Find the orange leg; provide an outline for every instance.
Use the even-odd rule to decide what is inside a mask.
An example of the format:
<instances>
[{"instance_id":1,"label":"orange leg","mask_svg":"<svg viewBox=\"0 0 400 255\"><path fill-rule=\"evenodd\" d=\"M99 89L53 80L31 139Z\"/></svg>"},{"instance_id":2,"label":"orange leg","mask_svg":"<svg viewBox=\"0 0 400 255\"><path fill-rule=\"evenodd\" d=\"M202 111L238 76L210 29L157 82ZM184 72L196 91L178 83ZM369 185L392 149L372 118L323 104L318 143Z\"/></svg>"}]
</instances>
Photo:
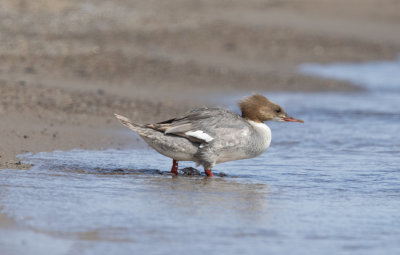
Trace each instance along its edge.
<instances>
[{"instance_id":1,"label":"orange leg","mask_svg":"<svg viewBox=\"0 0 400 255\"><path fill-rule=\"evenodd\" d=\"M174 175L178 175L178 161L174 159L173 160L173 165L172 163L171 173L176 174Z\"/></svg>"},{"instance_id":2,"label":"orange leg","mask_svg":"<svg viewBox=\"0 0 400 255\"><path fill-rule=\"evenodd\" d=\"M211 169L207 169L209 170L205 170L205 174L209 177L210 177L214 176Z\"/></svg>"}]
</instances>

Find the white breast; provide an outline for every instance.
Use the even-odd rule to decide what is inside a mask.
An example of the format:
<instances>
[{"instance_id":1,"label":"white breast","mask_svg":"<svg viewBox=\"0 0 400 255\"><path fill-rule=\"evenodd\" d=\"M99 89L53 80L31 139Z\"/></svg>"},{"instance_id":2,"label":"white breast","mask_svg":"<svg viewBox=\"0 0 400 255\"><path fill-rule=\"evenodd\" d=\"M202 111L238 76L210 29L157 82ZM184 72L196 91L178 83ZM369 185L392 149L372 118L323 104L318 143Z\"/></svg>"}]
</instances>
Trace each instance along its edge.
<instances>
[{"instance_id":1,"label":"white breast","mask_svg":"<svg viewBox=\"0 0 400 255\"><path fill-rule=\"evenodd\" d=\"M235 160L251 158L258 156L267 150L270 144L271 140L271 131L269 127L263 123L259 123L252 121L248 121L253 128L254 129L246 129L240 132L244 139L242 144L235 147L234 150L226 150L221 153L218 158L216 163L220 163Z\"/></svg>"},{"instance_id":2,"label":"white breast","mask_svg":"<svg viewBox=\"0 0 400 255\"><path fill-rule=\"evenodd\" d=\"M248 122L250 123L259 136L260 137L257 137L255 141L253 141L254 145L258 151L259 153L258 155L262 153L269 148L271 141L272 136L271 131L271 130L266 124L262 123L260 123L249 120Z\"/></svg>"}]
</instances>

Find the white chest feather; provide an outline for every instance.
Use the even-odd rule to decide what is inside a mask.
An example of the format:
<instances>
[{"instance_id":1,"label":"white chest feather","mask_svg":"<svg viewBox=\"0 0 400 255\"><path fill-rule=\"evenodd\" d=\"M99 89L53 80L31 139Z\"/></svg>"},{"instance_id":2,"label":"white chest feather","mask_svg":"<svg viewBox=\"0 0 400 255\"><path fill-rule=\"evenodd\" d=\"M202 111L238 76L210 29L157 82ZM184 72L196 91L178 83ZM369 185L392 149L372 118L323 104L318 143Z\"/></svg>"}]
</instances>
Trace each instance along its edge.
<instances>
[{"instance_id":1,"label":"white chest feather","mask_svg":"<svg viewBox=\"0 0 400 255\"><path fill-rule=\"evenodd\" d=\"M249 121L249 122L253 128L253 130L248 129L241 131L241 135L245 138L241 145L236 146L234 150L223 151L219 156L217 163L227 162L227 161L257 157L258 156L267 150L270 144L271 140L271 131L269 127L263 123L258 123L253 121Z\"/></svg>"},{"instance_id":2,"label":"white chest feather","mask_svg":"<svg viewBox=\"0 0 400 255\"><path fill-rule=\"evenodd\" d=\"M254 141L254 146L258 147L258 148L260 151L260 153L264 152L270 145L272 136L271 134L271 130L266 124L262 123L260 123L249 120L249 122L252 126L258 135L260 139L257 139L257 141Z\"/></svg>"}]
</instances>

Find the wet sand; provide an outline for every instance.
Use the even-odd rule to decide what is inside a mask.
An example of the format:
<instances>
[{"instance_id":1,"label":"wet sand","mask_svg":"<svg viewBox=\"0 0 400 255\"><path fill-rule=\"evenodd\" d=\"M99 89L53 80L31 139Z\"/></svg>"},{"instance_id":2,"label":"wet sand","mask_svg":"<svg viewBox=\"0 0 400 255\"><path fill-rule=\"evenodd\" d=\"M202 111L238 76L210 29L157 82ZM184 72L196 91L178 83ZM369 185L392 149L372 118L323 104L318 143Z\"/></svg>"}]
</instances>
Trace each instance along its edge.
<instances>
[{"instance_id":1,"label":"wet sand","mask_svg":"<svg viewBox=\"0 0 400 255\"><path fill-rule=\"evenodd\" d=\"M155 2L141 1L85 1L40 0L35 2L6 0L1 2L0 15L2 22L0 46L0 168L30 168L18 162L15 156L21 153L82 148L86 149L127 148L142 145L139 139L138 145L126 138L126 132L111 114L115 112L126 115L139 122L160 121L181 113L192 107L210 103L208 98L237 92L272 91L348 91L359 89L343 82L325 80L296 73L295 67L304 62L359 61L394 58L400 50L398 27L400 20L399 3L389 0L377 3L371 0L334 1L231 1L227 2L203 1L182 1L176 0Z\"/></svg>"}]
</instances>

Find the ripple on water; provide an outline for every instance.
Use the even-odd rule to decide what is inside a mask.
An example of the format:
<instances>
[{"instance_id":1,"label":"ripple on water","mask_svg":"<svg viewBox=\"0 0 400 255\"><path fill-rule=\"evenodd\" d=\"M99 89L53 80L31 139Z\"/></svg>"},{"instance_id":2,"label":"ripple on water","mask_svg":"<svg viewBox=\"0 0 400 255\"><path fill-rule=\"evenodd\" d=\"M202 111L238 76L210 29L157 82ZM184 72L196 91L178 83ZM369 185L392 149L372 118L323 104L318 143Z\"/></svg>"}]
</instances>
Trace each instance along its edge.
<instances>
[{"instance_id":1,"label":"ripple on water","mask_svg":"<svg viewBox=\"0 0 400 255\"><path fill-rule=\"evenodd\" d=\"M368 91L356 93L271 93L267 96L282 105L292 115L305 120L304 125L289 123L271 123L273 138L271 147L265 154L253 159L230 162L216 166L215 173L227 173L225 177L208 178L203 175L173 177L168 172L172 161L148 149L91 151L81 150L46 152L21 156L25 162L36 164L31 170L0 170L0 196L1 212L16 220L21 227L29 230L8 232L2 244L15 244L17 240L26 242L28 254L43 254L43 250L35 244L41 241L56 254L63 254L67 251L82 254L124 254L128 251L140 254L162 254L168 251L172 254L266 254L318 254L325 253L338 254L350 252L356 254L395 254L399 249L400 223L398 215L400 208L400 168L398 124L400 115L399 94L395 83L382 84L385 76L379 78L380 84L367 84ZM370 72L382 63L375 62L357 69L355 64L345 66L345 70L356 69L339 77L344 79L366 70ZM339 66L307 66L303 70L313 68L341 72ZM181 163L180 168L193 167L193 163Z\"/></svg>"}]
</instances>

